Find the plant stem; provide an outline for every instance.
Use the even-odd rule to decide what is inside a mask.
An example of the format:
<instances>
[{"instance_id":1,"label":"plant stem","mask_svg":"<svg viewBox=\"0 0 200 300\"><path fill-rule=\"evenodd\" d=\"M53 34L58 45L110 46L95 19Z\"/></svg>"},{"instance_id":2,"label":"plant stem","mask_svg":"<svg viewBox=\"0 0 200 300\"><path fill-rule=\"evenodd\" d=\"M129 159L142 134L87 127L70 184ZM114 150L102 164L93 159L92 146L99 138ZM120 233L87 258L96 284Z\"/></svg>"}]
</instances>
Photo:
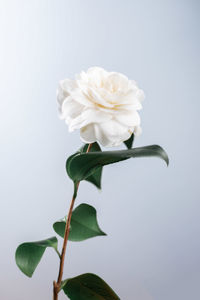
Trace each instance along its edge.
<instances>
[{"instance_id":1,"label":"plant stem","mask_svg":"<svg viewBox=\"0 0 200 300\"><path fill-rule=\"evenodd\" d=\"M58 294L60 290L62 279L63 274L65 257L67 245L68 238L69 236L72 213L74 205L78 190L80 182L78 182L74 184L74 193L71 202L68 214L66 223L65 230L63 245L61 254L60 259L60 263L58 276L57 281L54 281L53 284L53 300L58 300ZM89 152L92 146L92 144L93 143L89 144L86 153L88 153Z\"/></svg>"}]
</instances>

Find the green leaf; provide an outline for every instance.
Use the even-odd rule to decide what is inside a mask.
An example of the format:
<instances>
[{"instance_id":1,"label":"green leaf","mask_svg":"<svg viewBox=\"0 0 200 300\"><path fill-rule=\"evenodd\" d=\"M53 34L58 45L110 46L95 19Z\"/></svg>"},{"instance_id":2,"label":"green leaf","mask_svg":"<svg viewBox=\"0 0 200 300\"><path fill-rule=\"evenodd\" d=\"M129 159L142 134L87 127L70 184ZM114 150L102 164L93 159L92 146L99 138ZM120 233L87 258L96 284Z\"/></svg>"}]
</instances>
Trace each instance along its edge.
<instances>
[{"instance_id":1,"label":"green leaf","mask_svg":"<svg viewBox=\"0 0 200 300\"><path fill-rule=\"evenodd\" d=\"M56 251L58 254L57 245L58 242L56 237L53 237L48 239L40 241L34 242L29 242L19 245L16 251L15 257L16 263L19 268L23 273L29 277L32 277L33 274L43 255L47 247L53 247Z\"/></svg>"},{"instance_id":2,"label":"green leaf","mask_svg":"<svg viewBox=\"0 0 200 300\"><path fill-rule=\"evenodd\" d=\"M99 167L96 171L85 179L85 180L94 184L97 188L101 189L101 184L102 172L103 168L101 167ZM97 142L93 143L91 148L90 151L91 152L101 152L101 149ZM83 152L86 152L88 147L88 144L86 144L83 149Z\"/></svg>"},{"instance_id":3,"label":"green leaf","mask_svg":"<svg viewBox=\"0 0 200 300\"><path fill-rule=\"evenodd\" d=\"M95 300L120 300L120 299L106 282L96 275L91 273L87 273L76 277L65 280L62 285L62 288L65 294L72 300L90 300L88 299Z\"/></svg>"},{"instance_id":4,"label":"green leaf","mask_svg":"<svg viewBox=\"0 0 200 300\"><path fill-rule=\"evenodd\" d=\"M130 158L141 157L155 156L159 157L165 161L168 166L169 160L167 154L160 146L156 145L149 146L134 148L126 150L113 151L97 152L86 153L82 153L75 155L69 162L67 159L67 171L70 178L75 182L83 180L92 174L100 167L110 164L125 160Z\"/></svg>"},{"instance_id":5,"label":"green leaf","mask_svg":"<svg viewBox=\"0 0 200 300\"><path fill-rule=\"evenodd\" d=\"M75 209L72 214L71 223L70 227L69 240L74 241L81 241L97 236L101 236L106 235L100 228L97 222L96 214L96 210L92 206L83 203L76 208ZM67 217L65 217L65 218L53 224L53 227L56 233L62 237L64 237L66 221Z\"/></svg>"},{"instance_id":6,"label":"green leaf","mask_svg":"<svg viewBox=\"0 0 200 300\"><path fill-rule=\"evenodd\" d=\"M133 133L128 140L124 141L124 143L128 149L131 149L133 145L134 139L134 133Z\"/></svg>"},{"instance_id":7,"label":"green leaf","mask_svg":"<svg viewBox=\"0 0 200 300\"><path fill-rule=\"evenodd\" d=\"M87 178L84 179L89 182L90 182L95 185L98 189L101 189L102 168L103 169L104 168L100 167L98 168L97 168L95 172L87 177ZM70 162L77 154L86 153L86 152L88 148L89 144L85 144L79 151L69 157L67 161L69 165ZM91 148L90 151L91 152L101 152L101 149L97 142L93 143ZM67 164L66 167L67 168L68 168Z\"/></svg>"}]
</instances>

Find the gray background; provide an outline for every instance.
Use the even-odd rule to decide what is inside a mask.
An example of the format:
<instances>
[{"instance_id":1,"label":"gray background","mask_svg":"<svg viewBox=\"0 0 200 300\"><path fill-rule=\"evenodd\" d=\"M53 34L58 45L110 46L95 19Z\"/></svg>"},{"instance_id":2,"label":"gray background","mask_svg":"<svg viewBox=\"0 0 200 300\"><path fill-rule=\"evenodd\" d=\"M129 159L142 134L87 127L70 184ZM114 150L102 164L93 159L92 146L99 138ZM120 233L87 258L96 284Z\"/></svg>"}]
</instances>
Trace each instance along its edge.
<instances>
[{"instance_id":1,"label":"gray background","mask_svg":"<svg viewBox=\"0 0 200 300\"><path fill-rule=\"evenodd\" d=\"M101 193L88 183L81 183L77 204L84 202L94 205L98 211L99 225L109 236L96 238L80 243L70 243L67 252L65 278L87 272L94 272L106 280L123 300L192 300L200 299L200 267L199 168L199 99L200 51L199 20L200 2L196 0L157 1L149 0L118 1L114 0L61 0L57 1L47 0L22 1L0 0L0 36L1 40L0 55L0 124L0 172L1 182L0 197L1 201L0 218L1 251L0 260L0 298L3 300L52 299L52 281L57 277L58 259L51 249L47 250L42 261L31 280L26 277L17 269L14 259L14 253L18 243L46 238L53 235L52 223L67 213L72 192L72 184L65 172L65 159L81 145L78 132L69 135L67 127L58 117L56 99L56 90L59 80L75 74L92 66L101 66L108 70L119 71L136 80L145 92L146 97L141 114L143 133L135 142L136 146L158 143L166 149L170 158L169 168L160 160L155 158L131 160L104 168L103 181L103 189ZM67 299L63 294L59 299Z\"/></svg>"}]
</instances>

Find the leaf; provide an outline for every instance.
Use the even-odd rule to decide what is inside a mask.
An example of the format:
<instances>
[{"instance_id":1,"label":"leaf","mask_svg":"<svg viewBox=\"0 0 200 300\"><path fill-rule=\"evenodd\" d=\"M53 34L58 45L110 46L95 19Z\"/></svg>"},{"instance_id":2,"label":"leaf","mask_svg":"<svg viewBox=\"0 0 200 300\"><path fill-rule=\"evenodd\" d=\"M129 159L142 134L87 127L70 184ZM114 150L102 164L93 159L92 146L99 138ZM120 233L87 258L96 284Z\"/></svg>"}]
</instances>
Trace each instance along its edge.
<instances>
[{"instance_id":1,"label":"leaf","mask_svg":"<svg viewBox=\"0 0 200 300\"><path fill-rule=\"evenodd\" d=\"M29 242L19 245L16 251L15 257L16 263L19 268L23 273L29 277L32 277L33 274L43 255L47 247L52 247L58 252L57 248L57 244L58 242L56 237L53 237L48 239L40 241L34 242Z\"/></svg>"},{"instance_id":2,"label":"leaf","mask_svg":"<svg viewBox=\"0 0 200 300\"><path fill-rule=\"evenodd\" d=\"M99 167L96 171L85 179L85 180L94 184L97 188L101 189L101 184L102 172L103 168L101 167ZM91 152L101 152L101 149L97 142L93 143L91 148L90 151ZM83 149L83 152L86 152L88 147L88 144L86 144Z\"/></svg>"},{"instance_id":3,"label":"leaf","mask_svg":"<svg viewBox=\"0 0 200 300\"><path fill-rule=\"evenodd\" d=\"M104 168L100 167L98 168L97 168L95 172L87 177L87 178L84 179L89 182L90 182L95 185L98 189L101 189L102 168L103 169ZM67 162L70 163L70 162L73 158L74 157L78 154L82 153L86 153L86 152L88 148L89 144L85 144L79 151L72 155L68 158ZM101 149L97 142L93 143L91 148L90 151L91 152L101 152ZM67 169L67 166L66 167Z\"/></svg>"},{"instance_id":4,"label":"leaf","mask_svg":"<svg viewBox=\"0 0 200 300\"><path fill-rule=\"evenodd\" d=\"M65 294L72 300L90 300L88 299L95 300L120 300L120 299L106 282L96 275L91 273L87 273L76 277L65 280L62 285L62 288Z\"/></svg>"},{"instance_id":5,"label":"leaf","mask_svg":"<svg viewBox=\"0 0 200 300\"><path fill-rule=\"evenodd\" d=\"M128 149L131 149L134 141L134 133L133 133L128 140L124 141L124 143Z\"/></svg>"},{"instance_id":6,"label":"leaf","mask_svg":"<svg viewBox=\"0 0 200 300\"><path fill-rule=\"evenodd\" d=\"M167 154L160 146L156 145L134 148L126 150L112 151L99 152L85 153L78 154L73 157L70 161L67 161L67 171L70 178L75 182L83 180L95 172L99 167L110 164L125 160L130 158L152 156L156 156L162 158L168 166L169 160Z\"/></svg>"},{"instance_id":7,"label":"leaf","mask_svg":"<svg viewBox=\"0 0 200 300\"><path fill-rule=\"evenodd\" d=\"M83 203L76 208L75 209L72 214L71 223L70 227L69 240L74 241L81 241L97 236L102 236L106 235L100 228L97 222L96 214L96 210L92 206ZM67 216L65 218L59 221L54 223L53 226L54 229L57 234L64 238L65 228Z\"/></svg>"}]
</instances>

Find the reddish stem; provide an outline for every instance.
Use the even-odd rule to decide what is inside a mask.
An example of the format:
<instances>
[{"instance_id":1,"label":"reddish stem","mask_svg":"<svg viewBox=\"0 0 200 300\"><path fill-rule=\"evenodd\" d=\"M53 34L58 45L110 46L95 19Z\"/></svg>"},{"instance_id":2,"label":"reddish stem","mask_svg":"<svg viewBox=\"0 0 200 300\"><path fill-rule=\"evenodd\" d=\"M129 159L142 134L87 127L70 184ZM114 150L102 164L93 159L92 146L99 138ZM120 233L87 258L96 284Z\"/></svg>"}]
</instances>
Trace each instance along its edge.
<instances>
[{"instance_id":1,"label":"reddish stem","mask_svg":"<svg viewBox=\"0 0 200 300\"><path fill-rule=\"evenodd\" d=\"M73 209L75 201L79 186L80 182L78 182L74 188L74 193L71 202L66 223L65 230L63 245L61 254L60 261L59 272L57 280L53 282L53 300L58 300L58 294L60 290L63 274L65 257L68 239L70 230L70 226L72 214ZM89 144L86 153L88 153L89 152L92 146L92 144Z\"/></svg>"}]
</instances>

